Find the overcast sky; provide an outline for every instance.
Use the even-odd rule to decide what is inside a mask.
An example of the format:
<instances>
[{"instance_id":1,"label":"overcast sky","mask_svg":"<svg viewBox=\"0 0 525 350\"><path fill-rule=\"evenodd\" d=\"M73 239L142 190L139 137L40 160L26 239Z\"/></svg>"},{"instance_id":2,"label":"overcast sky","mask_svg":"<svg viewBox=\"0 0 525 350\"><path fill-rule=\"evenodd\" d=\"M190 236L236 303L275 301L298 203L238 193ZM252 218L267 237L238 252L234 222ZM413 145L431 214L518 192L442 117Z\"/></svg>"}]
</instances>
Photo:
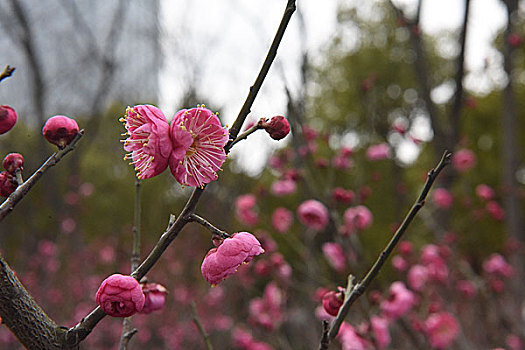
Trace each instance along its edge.
<instances>
[{"instance_id":1,"label":"overcast sky","mask_svg":"<svg viewBox=\"0 0 525 350\"><path fill-rule=\"evenodd\" d=\"M168 115L183 107L177 105L185 86L193 82L206 97L211 99L211 109L221 109L225 120L230 123L234 120L257 74L283 13L286 0L231 0L227 1L205 0L164 0L162 4L163 26L167 39L163 42L166 56L164 69L161 75L161 106ZM506 16L501 0L472 0L469 32L467 39L467 70L474 73L466 80L467 86L485 86L488 80L475 72L481 72L486 60L497 61L498 57L490 47L490 43L494 36L505 24ZM337 3L358 3L365 0L298 0L297 2L305 17L309 51L312 57L330 41L334 32ZM464 10L464 1L454 0L426 0L422 9L422 29L426 32L436 34L443 30L454 30L460 26ZM278 69L274 65L252 109L254 117L270 117L285 113L285 100L283 92L283 83ZM299 60L299 28L297 18L293 18L278 52L278 59L292 87L298 85L296 70ZM246 148L245 152L237 152L236 156L257 166L263 163L267 153L253 150L276 147L277 143L260 134L247 140L253 147ZM393 0L409 11L415 7L416 0Z\"/></svg>"}]
</instances>

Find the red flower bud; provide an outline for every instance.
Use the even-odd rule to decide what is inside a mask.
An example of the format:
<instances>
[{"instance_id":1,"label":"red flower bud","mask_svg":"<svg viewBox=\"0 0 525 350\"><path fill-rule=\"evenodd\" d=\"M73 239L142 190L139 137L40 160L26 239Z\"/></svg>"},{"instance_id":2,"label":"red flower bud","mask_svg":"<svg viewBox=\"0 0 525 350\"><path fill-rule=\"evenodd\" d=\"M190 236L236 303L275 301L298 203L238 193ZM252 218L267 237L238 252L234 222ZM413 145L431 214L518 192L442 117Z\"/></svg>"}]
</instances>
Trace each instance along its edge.
<instances>
[{"instance_id":1,"label":"red flower bud","mask_svg":"<svg viewBox=\"0 0 525 350\"><path fill-rule=\"evenodd\" d=\"M11 193L15 191L18 185L17 184L15 180L13 175L12 175L6 171L2 171L0 174L0 196L4 197L8 197Z\"/></svg>"},{"instance_id":2,"label":"red flower bud","mask_svg":"<svg viewBox=\"0 0 525 350\"><path fill-rule=\"evenodd\" d=\"M7 172L11 174L11 175L15 175L16 170L18 169L23 170L24 160L23 156L21 154L17 153L10 153L4 158L3 162L3 166Z\"/></svg>"},{"instance_id":3,"label":"red flower bud","mask_svg":"<svg viewBox=\"0 0 525 350\"><path fill-rule=\"evenodd\" d=\"M325 294L322 299L322 304L324 308L327 313L333 316L337 316L339 309L342 305L344 300L344 296L341 292L331 291Z\"/></svg>"},{"instance_id":4,"label":"red flower bud","mask_svg":"<svg viewBox=\"0 0 525 350\"><path fill-rule=\"evenodd\" d=\"M43 128L43 134L47 141L58 146L60 148L62 148L69 144L79 132L79 127L75 120L62 115L57 115L47 120Z\"/></svg>"},{"instance_id":5,"label":"red flower bud","mask_svg":"<svg viewBox=\"0 0 525 350\"><path fill-rule=\"evenodd\" d=\"M14 109L9 106L5 105L1 105L0 108L0 134L3 134L9 131L15 124L17 120L17 115Z\"/></svg>"},{"instance_id":6,"label":"red flower bud","mask_svg":"<svg viewBox=\"0 0 525 350\"><path fill-rule=\"evenodd\" d=\"M267 131L270 137L276 140L280 140L284 138L290 131L290 126L287 120L282 116L274 116L269 123L263 120L260 125Z\"/></svg>"}]
</instances>

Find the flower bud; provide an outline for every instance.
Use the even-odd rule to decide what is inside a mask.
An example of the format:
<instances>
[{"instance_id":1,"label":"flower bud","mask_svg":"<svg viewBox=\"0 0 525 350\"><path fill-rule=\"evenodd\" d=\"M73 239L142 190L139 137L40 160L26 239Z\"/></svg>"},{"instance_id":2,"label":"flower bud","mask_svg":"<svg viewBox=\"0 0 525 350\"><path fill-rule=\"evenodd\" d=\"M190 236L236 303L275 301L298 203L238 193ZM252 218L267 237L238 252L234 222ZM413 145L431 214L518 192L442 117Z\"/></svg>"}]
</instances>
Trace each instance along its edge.
<instances>
[{"instance_id":1,"label":"flower bud","mask_svg":"<svg viewBox=\"0 0 525 350\"><path fill-rule=\"evenodd\" d=\"M9 106L5 105L1 105L0 108L0 134L3 134L7 132L12 129L12 128L15 124L17 120L17 115L14 109Z\"/></svg>"},{"instance_id":2,"label":"flower bud","mask_svg":"<svg viewBox=\"0 0 525 350\"><path fill-rule=\"evenodd\" d=\"M12 175L6 171L2 171L0 174L0 196L4 197L8 197L11 193L15 191L18 185L17 184L13 175Z\"/></svg>"},{"instance_id":3,"label":"flower bud","mask_svg":"<svg viewBox=\"0 0 525 350\"><path fill-rule=\"evenodd\" d=\"M167 289L163 286L157 283L145 283L141 285L145 298L144 308L139 313L148 314L154 311L162 309L165 303L165 297L167 293Z\"/></svg>"},{"instance_id":4,"label":"flower bud","mask_svg":"<svg viewBox=\"0 0 525 350\"><path fill-rule=\"evenodd\" d=\"M334 291L329 291L323 296L322 300L322 304L324 308L327 313L333 316L337 316L338 313L341 306L343 305L344 299L343 293Z\"/></svg>"},{"instance_id":5,"label":"flower bud","mask_svg":"<svg viewBox=\"0 0 525 350\"><path fill-rule=\"evenodd\" d=\"M114 317L128 317L143 309L145 302L145 296L139 283L132 277L119 274L113 274L103 281L96 294L96 303L101 306L102 310L107 314Z\"/></svg>"},{"instance_id":6,"label":"flower bud","mask_svg":"<svg viewBox=\"0 0 525 350\"><path fill-rule=\"evenodd\" d=\"M10 153L4 158L3 162L3 166L7 172L11 174L11 175L15 175L16 170L18 169L23 170L24 160L23 156L21 154L17 153Z\"/></svg>"},{"instance_id":7,"label":"flower bud","mask_svg":"<svg viewBox=\"0 0 525 350\"><path fill-rule=\"evenodd\" d=\"M57 115L47 120L42 130L43 134L47 141L58 146L59 148L63 148L70 143L79 132L79 127L75 120L65 116L61 115Z\"/></svg>"},{"instance_id":8,"label":"flower bud","mask_svg":"<svg viewBox=\"0 0 525 350\"><path fill-rule=\"evenodd\" d=\"M267 131L271 138L276 140L280 140L284 138L290 131L290 126L288 121L282 116L274 116L269 123L262 119L259 124Z\"/></svg>"}]
</instances>

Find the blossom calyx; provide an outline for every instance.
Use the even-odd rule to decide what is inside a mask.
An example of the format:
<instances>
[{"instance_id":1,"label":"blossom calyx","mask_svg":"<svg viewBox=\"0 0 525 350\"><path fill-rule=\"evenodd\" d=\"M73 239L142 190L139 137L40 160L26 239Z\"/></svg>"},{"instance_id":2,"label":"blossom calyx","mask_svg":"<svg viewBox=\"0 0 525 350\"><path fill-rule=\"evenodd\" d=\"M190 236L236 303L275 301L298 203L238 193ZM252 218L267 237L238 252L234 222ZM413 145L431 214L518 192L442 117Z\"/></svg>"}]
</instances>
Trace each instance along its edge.
<instances>
[{"instance_id":1,"label":"blossom calyx","mask_svg":"<svg viewBox=\"0 0 525 350\"><path fill-rule=\"evenodd\" d=\"M42 132L47 141L58 146L59 148L63 148L69 144L79 132L79 128L76 121L66 116L61 115L57 115L48 119L45 124L43 128Z\"/></svg>"},{"instance_id":2,"label":"blossom calyx","mask_svg":"<svg viewBox=\"0 0 525 350\"><path fill-rule=\"evenodd\" d=\"M143 309L145 302L145 297L141 287L137 280L132 277L119 274L113 274L103 281L96 294L96 302L106 314L115 317L128 317Z\"/></svg>"}]
</instances>

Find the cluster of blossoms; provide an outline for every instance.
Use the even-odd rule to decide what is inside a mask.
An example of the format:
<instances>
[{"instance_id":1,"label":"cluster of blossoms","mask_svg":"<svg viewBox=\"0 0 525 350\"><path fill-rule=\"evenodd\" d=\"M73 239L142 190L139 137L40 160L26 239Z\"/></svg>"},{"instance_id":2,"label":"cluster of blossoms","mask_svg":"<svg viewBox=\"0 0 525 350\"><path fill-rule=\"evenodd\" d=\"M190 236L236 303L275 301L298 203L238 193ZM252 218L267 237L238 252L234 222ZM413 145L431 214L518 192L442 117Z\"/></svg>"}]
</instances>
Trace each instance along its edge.
<instances>
[{"instance_id":1,"label":"cluster of blossoms","mask_svg":"<svg viewBox=\"0 0 525 350\"><path fill-rule=\"evenodd\" d=\"M17 171L20 172L23 170L24 160L23 156L18 153L10 153L4 158L3 163L4 171L0 172L0 196L4 197L8 197L11 193L15 191L19 184L17 177L16 179Z\"/></svg>"},{"instance_id":2,"label":"cluster of blossoms","mask_svg":"<svg viewBox=\"0 0 525 350\"><path fill-rule=\"evenodd\" d=\"M159 108L151 105L139 105L127 108L125 117L121 118L126 128L128 137L124 141L124 148L128 153L125 159L131 159L139 179L146 179L159 175L169 166L171 172L178 182L187 186L200 187L218 178L217 173L226 159L224 147L228 141L228 132L221 124L217 115L203 106L190 109L184 109L177 112L170 123Z\"/></svg>"}]
</instances>

